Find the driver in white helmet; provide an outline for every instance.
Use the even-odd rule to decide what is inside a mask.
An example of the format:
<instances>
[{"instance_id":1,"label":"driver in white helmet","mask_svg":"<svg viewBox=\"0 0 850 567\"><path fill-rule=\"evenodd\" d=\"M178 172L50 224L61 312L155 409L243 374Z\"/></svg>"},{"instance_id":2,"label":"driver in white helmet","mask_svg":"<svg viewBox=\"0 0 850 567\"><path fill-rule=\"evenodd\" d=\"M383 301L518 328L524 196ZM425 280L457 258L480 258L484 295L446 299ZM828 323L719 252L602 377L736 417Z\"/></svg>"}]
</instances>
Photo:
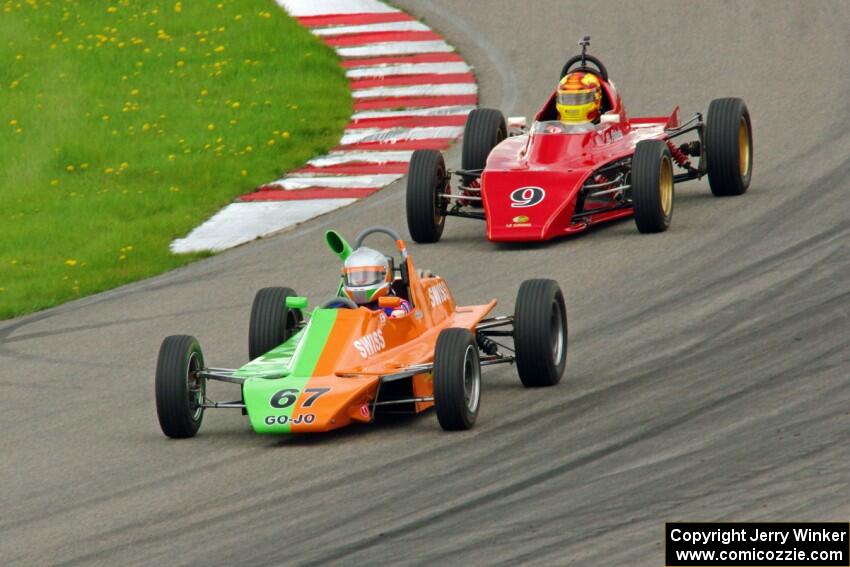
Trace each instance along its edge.
<instances>
[{"instance_id":1,"label":"driver in white helmet","mask_svg":"<svg viewBox=\"0 0 850 567\"><path fill-rule=\"evenodd\" d=\"M392 287L393 275L388 258L378 251L365 247L360 247L352 252L344 262L343 271L344 282L343 289L346 295L353 301L359 305L374 310L380 309L378 302L379 298L392 295ZM400 317L410 312L410 303L402 298L399 306L383 308L386 314L391 317Z\"/></svg>"}]
</instances>

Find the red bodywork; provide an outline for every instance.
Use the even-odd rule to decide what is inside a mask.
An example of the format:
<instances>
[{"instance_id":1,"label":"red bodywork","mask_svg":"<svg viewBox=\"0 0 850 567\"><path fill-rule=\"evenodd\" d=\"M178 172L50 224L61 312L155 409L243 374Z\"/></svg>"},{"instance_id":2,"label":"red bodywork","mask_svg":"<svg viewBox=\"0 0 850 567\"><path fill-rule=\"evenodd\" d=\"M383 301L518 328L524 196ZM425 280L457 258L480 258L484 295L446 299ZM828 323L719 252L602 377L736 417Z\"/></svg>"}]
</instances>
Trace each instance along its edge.
<instances>
[{"instance_id":1,"label":"red bodywork","mask_svg":"<svg viewBox=\"0 0 850 567\"><path fill-rule=\"evenodd\" d=\"M628 118L621 100L611 82L601 81L603 86L603 119L593 132L575 133L532 133L509 137L491 151L481 178L482 194L487 226L487 238L492 241L532 241L545 240L582 231L591 225L634 214L631 207L586 216L574 222L573 217L579 192L589 177L602 166L632 155L638 142L647 139L667 139L665 129L679 126L678 106L669 117ZM511 199L511 194L524 187L538 187L545 192L542 200L530 206L522 206ZM535 121L557 120L554 92L535 117ZM617 204L612 194L585 204L584 212L612 207Z\"/></svg>"}]
</instances>

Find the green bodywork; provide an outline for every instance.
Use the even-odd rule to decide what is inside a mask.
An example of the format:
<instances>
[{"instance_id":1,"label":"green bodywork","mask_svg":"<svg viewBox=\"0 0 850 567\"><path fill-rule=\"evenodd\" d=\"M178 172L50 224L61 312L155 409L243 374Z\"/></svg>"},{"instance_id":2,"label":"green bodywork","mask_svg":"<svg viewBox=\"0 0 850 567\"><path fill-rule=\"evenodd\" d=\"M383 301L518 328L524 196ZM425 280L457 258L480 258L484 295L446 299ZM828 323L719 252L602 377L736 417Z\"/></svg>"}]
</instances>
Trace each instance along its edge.
<instances>
[{"instance_id":1,"label":"green bodywork","mask_svg":"<svg viewBox=\"0 0 850 567\"><path fill-rule=\"evenodd\" d=\"M289 419L296 404L292 404L282 409L275 408L269 403L273 395L285 389L294 390L293 396L299 396L312 376L336 320L337 309L315 309L306 327L288 339L285 343L243 366L235 372L234 376L245 378L243 386L243 397L252 427L257 433L290 433Z\"/></svg>"}]
</instances>

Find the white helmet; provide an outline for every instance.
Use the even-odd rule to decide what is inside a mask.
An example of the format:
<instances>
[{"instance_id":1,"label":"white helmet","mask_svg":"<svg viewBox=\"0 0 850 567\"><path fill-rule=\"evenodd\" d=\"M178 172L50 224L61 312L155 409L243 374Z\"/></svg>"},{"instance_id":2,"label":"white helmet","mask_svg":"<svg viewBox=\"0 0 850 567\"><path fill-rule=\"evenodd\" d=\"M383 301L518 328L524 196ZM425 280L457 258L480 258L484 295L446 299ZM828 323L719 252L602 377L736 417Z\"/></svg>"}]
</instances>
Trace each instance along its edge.
<instances>
[{"instance_id":1,"label":"white helmet","mask_svg":"<svg viewBox=\"0 0 850 567\"><path fill-rule=\"evenodd\" d=\"M343 288L347 296L359 305L363 305L375 302L378 298L389 294L393 275L389 259L381 253L367 247L360 247L352 252L344 262L343 271L344 282Z\"/></svg>"}]
</instances>

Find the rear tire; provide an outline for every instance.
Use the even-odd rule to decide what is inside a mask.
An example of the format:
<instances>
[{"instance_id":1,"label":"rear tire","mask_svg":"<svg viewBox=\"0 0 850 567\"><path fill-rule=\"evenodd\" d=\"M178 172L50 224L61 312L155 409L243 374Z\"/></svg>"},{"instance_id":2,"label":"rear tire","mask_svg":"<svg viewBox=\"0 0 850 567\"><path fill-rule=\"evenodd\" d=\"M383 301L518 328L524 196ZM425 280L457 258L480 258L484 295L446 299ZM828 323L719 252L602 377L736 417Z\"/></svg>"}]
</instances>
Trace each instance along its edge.
<instances>
[{"instance_id":1,"label":"rear tire","mask_svg":"<svg viewBox=\"0 0 850 567\"><path fill-rule=\"evenodd\" d=\"M712 193L716 196L731 196L740 195L746 192L751 182L753 153L751 122L748 110L741 98L723 98L713 100L710 104L706 120L705 147L709 183Z\"/></svg>"},{"instance_id":2,"label":"rear tire","mask_svg":"<svg viewBox=\"0 0 850 567\"><path fill-rule=\"evenodd\" d=\"M408 229L413 240L419 243L433 243L439 241L443 232L445 223L445 200L438 195L444 192L447 186L446 171L443 156L437 150L415 150L412 156L409 167L406 192L406 209Z\"/></svg>"},{"instance_id":3,"label":"rear tire","mask_svg":"<svg viewBox=\"0 0 850 567\"><path fill-rule=\"evenodd\" d=\"M519 377L524 386L530 387L552 386L560 382L565 370L568 342L568 332L567 313L563 294L557 282L550 279L534 279L524 281L519 288L514 315L514 340L516 355L516 364Z\"/></svg>"},{"instance_id":4,"label":"rear tire","mask_svg":"<svg viewBox=\"0 0 850 567\"><path fill-rule=\"evenodd\" d=\"M206 381L196 374L204 368L203 354L198 342L194 337L185 335L176 335L165 338L159 352L155 380L155 394L158 419L162 430L165 435L172 438L189 438L195 436L203 420Z\"/></svg>"},{"instance_id":5,"label":"rear tire","mask_svg":"<svg viewBox=\"0 0 850 567\"><path fill-rule=\"evenodd\" d=\"M270 287L259 290L255 296L252 307L249 325L249 359L253 360L282 344L296 332L303 318L301 311L297 309L291 310L286 307L285 302L287 297L297 295L295 291L286 287Z\"/></svg>"},{"instance_id":6,"label":"rear tire","mask_svg":"<svg viewBox=\"0 0 850 567\"><path fill-rule=\"evenodd\" d=\"M632 162L631 181L631 192L634 211L634 219L640 233L656 233L666 231L670 224L673 212L674 196L673 166L670 151L665 142L660 140L644 140L637 143Z\"/></svg>"},{"instance_id":7,"label":"rear tire","mask_svg":"<svg viewBox=\"0 0 850 567\"><path fill-rule=\"evenodd\" d=\"M486 165L487 159L492 149L507 137L507 129L504 116L499 110L487 108L477 108L470 112L465 125L463 139L461 167L465 170L483 170ZM463 184L467 186L481 176L462 176ZM478 208L483 207L483 201L469 201L469 205Z\"/></svg>"},{"instance_id":8,"label":"rear tire","mask_svg":"<svg viewBox=\"0 0 850 567\"><path fill-rule=\"evenodd\" d=\"M473 335L466 329L450 328L442 331L438 337L435 350L433 373L434 402L438 420L443 429L449 431L470 429L475 423L480 405L481 375L479 351Z\"/></svg>"}]
</instances>

